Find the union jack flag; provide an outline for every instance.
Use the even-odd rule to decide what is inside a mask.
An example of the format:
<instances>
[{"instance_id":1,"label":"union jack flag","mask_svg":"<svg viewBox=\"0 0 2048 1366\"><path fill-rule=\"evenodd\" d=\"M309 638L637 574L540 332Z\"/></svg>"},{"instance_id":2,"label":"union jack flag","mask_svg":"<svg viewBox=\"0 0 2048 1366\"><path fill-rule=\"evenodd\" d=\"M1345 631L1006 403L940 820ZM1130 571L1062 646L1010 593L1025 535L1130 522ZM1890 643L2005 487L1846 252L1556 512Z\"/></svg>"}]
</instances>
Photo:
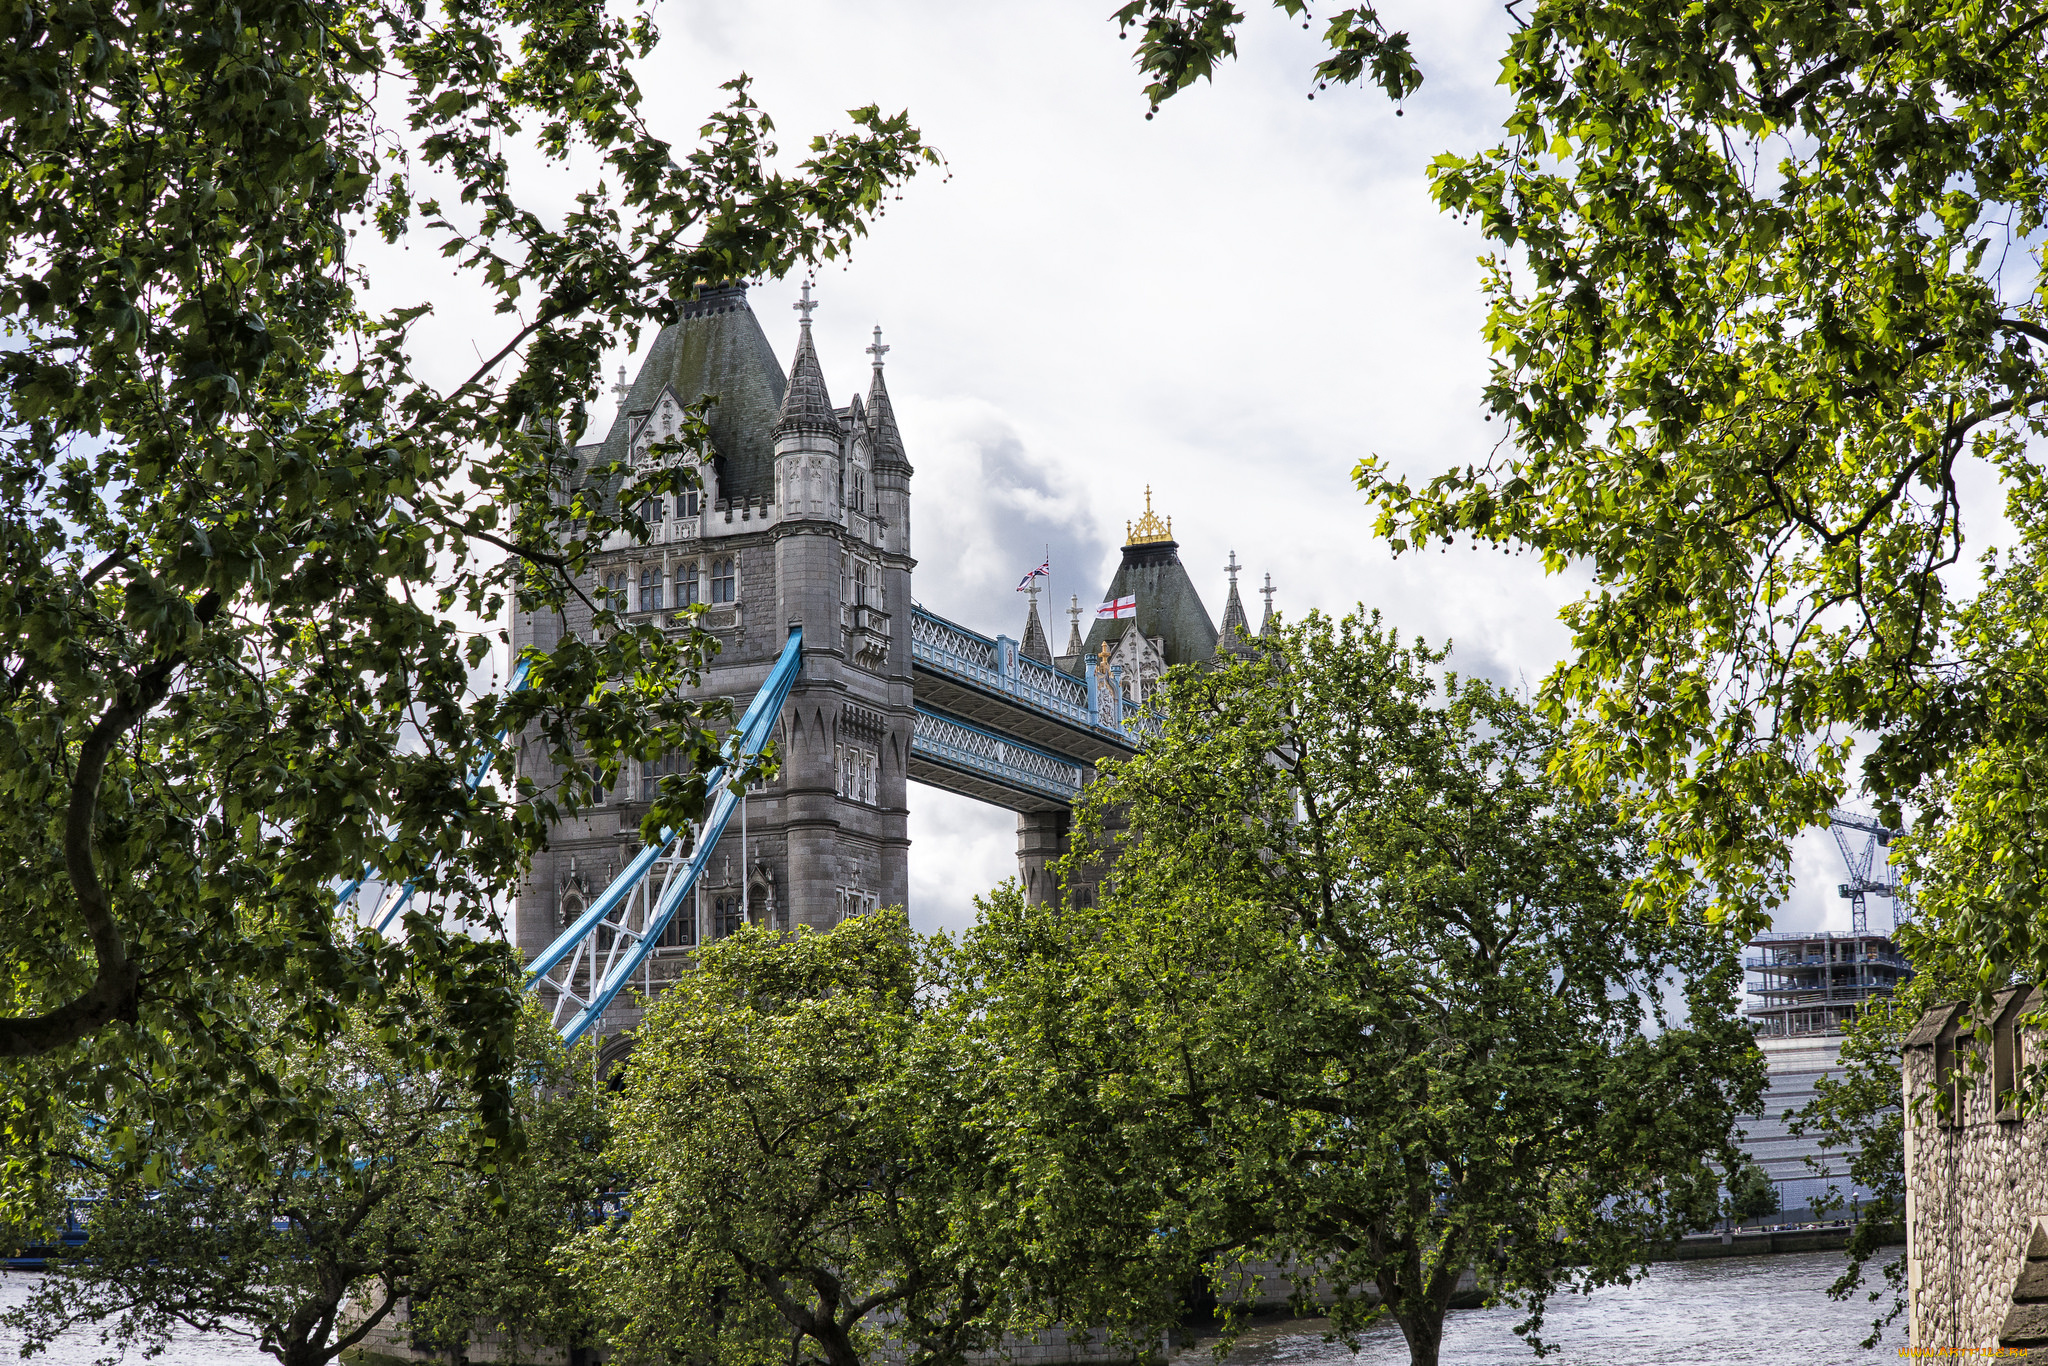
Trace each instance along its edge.
<instances>
[{"instance_id":1,"label":"union jack flag","mask_svg":"<svg viewBox=\"0 0 2048 1366\"><path fill-rule=\"evenodd\" d=\"M1015 591L1023 592L1029 588L1036 577L1049 576L1049 556L1041 565L1028 572L1020 582Z\"/></svg>"}]
</instances>

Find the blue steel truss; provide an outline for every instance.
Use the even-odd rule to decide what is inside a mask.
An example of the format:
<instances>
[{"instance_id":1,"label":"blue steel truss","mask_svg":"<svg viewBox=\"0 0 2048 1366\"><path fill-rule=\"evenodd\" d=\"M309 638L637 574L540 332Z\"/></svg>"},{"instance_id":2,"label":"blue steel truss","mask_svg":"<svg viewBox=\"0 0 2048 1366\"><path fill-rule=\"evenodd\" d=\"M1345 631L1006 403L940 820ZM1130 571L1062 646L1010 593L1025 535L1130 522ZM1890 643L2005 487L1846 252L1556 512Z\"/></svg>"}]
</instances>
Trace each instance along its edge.
<instances>
[{"instance_id":1,"label":"blue steel truss","mask_svg":"<svg viewBox=\"0 0 2048 1366\"><path fill-rule=\"evenodd\" d=\"M716 794L688 849L677 849L683 831L667 830L657 844L645 846L573 925L527 966L528 987L546 985L557 993L554 1023L564 1041L573 1043L595 1024L619 992L645 967L701 875L742 796L725 778L760 753L774 728L802 664L801 629L792 628L785 649L728 740L725 761L707 776L707 790Z\"/></svg>"},{"instance_id":2,"label":"blue steel truss","mask_svg":"<svg viewBox=\"0 0 2048 1366\"><path fill-rule=\"evenodd\" d=\"M1083 765L1044 750L1009 739L957 718L920 706L916 708L911 754L942 766L986 777L1003 785L1071 804L1082 788L1086 775Z\"/></svg>"}]
</instances>

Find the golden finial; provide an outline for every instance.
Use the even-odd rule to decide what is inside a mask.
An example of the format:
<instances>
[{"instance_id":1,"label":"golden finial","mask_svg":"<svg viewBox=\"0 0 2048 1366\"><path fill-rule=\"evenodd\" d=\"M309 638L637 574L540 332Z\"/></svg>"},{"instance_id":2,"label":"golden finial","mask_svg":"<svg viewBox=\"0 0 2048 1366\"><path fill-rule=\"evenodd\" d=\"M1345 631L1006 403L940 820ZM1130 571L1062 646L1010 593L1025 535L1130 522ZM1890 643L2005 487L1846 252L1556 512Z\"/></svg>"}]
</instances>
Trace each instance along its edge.
<instances>
[{"instance_id":1,"label":"golden finial","mask_svg":"<svg viewBox=\"0 0 2048 1366\"><path fill-rule=\"evenodd\" d=\"M1145 490L1146 508L1144 515L1134 524L1127 519L1127 545L1167 542L1173 540L1170 516L1162 522L1152 509L1152 492L1148 483Z\"/></svg>"}]
</instances>

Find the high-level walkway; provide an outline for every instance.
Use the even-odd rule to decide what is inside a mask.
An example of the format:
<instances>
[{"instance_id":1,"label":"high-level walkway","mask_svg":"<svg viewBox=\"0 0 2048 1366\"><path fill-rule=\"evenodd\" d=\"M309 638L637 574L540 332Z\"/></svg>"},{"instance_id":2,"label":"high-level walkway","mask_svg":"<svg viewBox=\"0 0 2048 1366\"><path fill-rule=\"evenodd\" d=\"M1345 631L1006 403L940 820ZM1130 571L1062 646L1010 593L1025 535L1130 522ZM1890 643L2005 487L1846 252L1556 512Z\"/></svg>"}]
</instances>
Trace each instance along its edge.
<instances>
[{"instance_id":1,"label":"high-level walkway","mask_svg":"<svg viewBox=\"0 0 2048 1366\"><path fill-rule=\"evenodd\" d=\"M1004 635L990 638L919 607L912 609L911 640L916 723L909 758L909 776L916 781L1019 812L1043 812L1071 807L1097 759L1132 755L1151 718L1125 708L1119 669L1111 670L1107 688L1095 668L1084 668L1079 679L1021 653L1019 642Z\"/></svg>"}]
</instances>

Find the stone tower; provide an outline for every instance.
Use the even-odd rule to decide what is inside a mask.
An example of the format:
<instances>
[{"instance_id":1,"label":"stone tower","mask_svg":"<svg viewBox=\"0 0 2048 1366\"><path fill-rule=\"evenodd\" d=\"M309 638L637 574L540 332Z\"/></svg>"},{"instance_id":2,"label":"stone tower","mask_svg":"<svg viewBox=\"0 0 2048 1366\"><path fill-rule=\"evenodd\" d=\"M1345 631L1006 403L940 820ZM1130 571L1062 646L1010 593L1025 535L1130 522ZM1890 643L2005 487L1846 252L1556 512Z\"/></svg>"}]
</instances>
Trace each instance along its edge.
<instances>
[{"instance_id":1,"label":"stone tower","mask_svg":"<svg viewBox=\"0 0 2048 1366\"><path fill-rule=\"evenodd\" d=\"M650 459L649 447L678 430L685 406L711 394L712 458L700 472L702 492L650 501L647 544L608 544L585 587L625 593L629 619L679 631L696 605L722 648L704 675L701 693L746 702L763 682L792 625L804 628L804 663L777 730L781 774L746 800L745 836L736 818L714 855L695 906L686 908L655 955L685 959L698 941L730 933L744 919L777 927L828 926L848 915L907 901L906 763L913 722L909 621L910 589L909 465L883 380L884 347L876 330L868 397L834 407L811 335L809 286L805 286L793 363L784 373L740 285L704 289L656 339L604 440L576 451L584 469L622 458ZM531 955L551 942L638 850L637 828L665 764L651 761L623 778L604 806L558 825L519 892L513 915L514 942ZM564 631L589 632L588 613L560 618L521 614L512 621L513 645L550 648ZM543 761L522 757L522 771L543 784L555 777Z\"/></svg>"}]
</instances>

